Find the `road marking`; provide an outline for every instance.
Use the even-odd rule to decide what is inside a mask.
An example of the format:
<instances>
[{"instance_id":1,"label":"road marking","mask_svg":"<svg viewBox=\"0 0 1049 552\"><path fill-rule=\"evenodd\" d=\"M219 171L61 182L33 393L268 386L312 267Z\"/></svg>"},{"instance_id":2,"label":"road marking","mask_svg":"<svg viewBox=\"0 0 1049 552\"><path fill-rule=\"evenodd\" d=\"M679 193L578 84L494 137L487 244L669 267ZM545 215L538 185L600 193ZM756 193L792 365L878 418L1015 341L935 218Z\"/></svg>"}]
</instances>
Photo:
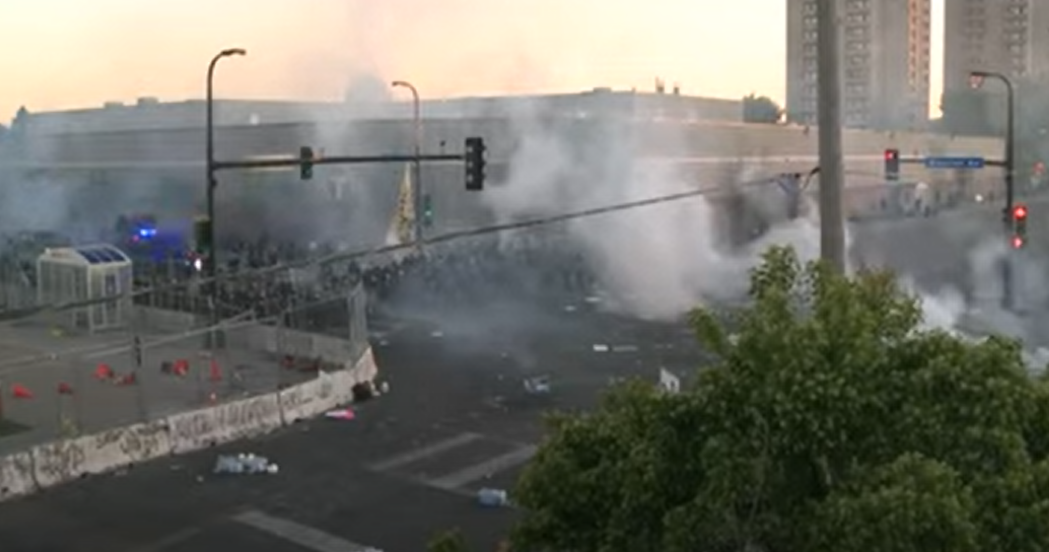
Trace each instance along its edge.
<instances>
[{"instance_id":1,"label":"road marking","mask_svg":"<svg viewBox=\"0 0 1049 552\"><path fill-rule=\"evenodd\" d=\"M454 437L405 453L375 464L371 465L370 469L376 471L388 471L417 461L432 456L460 447L481 439L481 435L473 433L464 433Z\"/></svg>"},{"instance_id":2,"label":"road marking","mask_svg":"<svg viewBox=\"0 0 1049 552\"><path fill-rule=\"evenodd\" d=\"M526 446L448 475L424 481L428 485L445 490L457 490L471 483L493 474L527 462L536 454L537 446Z\"/></svg>"},{"instance_id":3,"label":"road marking","mask_svg":"<svg viewBox=\"0 0 1049 552\"><path fill-rule=\"evenodd\" d=\"M300 524L290 520L271 516L259 511L248 511L233 517L235 521L273 535L290 542L318 552L381 552L375 548L354 543L315 528Z\"/></svg>"}]
</instances>

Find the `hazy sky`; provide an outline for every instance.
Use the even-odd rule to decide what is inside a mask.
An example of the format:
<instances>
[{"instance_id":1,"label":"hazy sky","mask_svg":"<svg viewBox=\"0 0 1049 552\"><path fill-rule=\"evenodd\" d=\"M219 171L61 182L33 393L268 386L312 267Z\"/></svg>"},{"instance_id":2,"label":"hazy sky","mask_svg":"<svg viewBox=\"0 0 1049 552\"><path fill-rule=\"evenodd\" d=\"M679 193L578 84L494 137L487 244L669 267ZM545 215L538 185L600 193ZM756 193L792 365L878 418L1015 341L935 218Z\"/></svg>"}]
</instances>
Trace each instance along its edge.
<instances>
[{"instance_id":1,"label":"hazy sky","mask_svg":"<svg viewBox=\"0 0 1049 552\"><path fill-rule=\"evenodd\" d=\"M216 82L216 96L321 99L339 99L354 78L408 79L426 96L512 92L577 91L599 86L651 90L658 75L669 84L680 83L684 93L735 98L754 92L783 100L785 64L785 0L89 0L0 0L0 121L8 120L22 104L32 111L97 106L108 100L130 101L143 95L175 100L202 96L207 62L217 50L237 45L249 49L249 57L222 62ZM934 0L933 105L939 104L942 0Z\"/></svg>"}]
</instances>

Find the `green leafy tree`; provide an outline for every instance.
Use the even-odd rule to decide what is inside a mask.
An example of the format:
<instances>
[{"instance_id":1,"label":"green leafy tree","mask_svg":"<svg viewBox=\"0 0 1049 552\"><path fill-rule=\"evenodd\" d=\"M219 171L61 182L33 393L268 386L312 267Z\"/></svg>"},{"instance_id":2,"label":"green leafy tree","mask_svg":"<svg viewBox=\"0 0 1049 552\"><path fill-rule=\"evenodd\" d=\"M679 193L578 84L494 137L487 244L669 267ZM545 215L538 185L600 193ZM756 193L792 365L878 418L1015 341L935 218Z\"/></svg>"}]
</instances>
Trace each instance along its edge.
<instances>
[{"instance_id":1,"label":"green leafy tree","mask_svg":"<svg viewBox=\"0 0 1049 552\"><path fill-rule=\"evenodd\" d=\"M595 411L552 416L547 439L521 478L513 498L524 514L512 538L514 550L580 552L677 552L755 550L811 552L1044 550L1049 548L1049 394L1044 383L1028 377L1017 343L994 337L975 342L921 327L920 304L900 289L891 274L871 272L847 278L818 263L802 264L790 249L773 248L751 276L751 305L728 317L702 308L691 315L697 337L719 361L700 370L694 383L680 394L667 394L644 382L634 382L611 391Z\"/></svg>"},{"instance_id":2,"label":"green leafy tree","mask_svg":"<svg viewBox=\"0 0 1049 552\"><path fill-rule=\"evenodd\" d=\"M758 96L753 93L743 98L743 118L744 122L753 123L761 123L774 124L780 122L783 116L783 110L775 101L766 96Z\"/></svg>"},{"instance_id":3,"label":"green leafy tree","mask_svg":"<svg viewBox=\"0 0 1049 552\"><path fill-rule=\"evenodd\" d=\"M471 552L465 540L460 531L456 529L440 533L431 539L427 547L428 552Z\"/></svg>"}]
</instances>

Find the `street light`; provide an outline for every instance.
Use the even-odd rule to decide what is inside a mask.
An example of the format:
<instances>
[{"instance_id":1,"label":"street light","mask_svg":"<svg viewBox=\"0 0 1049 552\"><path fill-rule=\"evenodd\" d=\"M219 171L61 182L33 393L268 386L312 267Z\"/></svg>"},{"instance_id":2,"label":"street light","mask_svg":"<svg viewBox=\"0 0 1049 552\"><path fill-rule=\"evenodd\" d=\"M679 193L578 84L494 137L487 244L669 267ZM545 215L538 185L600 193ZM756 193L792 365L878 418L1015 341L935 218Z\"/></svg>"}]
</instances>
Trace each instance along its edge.
<instances>
[{"instance_id":1,"label":"street light","mask_svg":"<svg viewBox=\"0 0 1049 552\"><path fill-rule=\"evenodd\" d=\"M1002 73L983 71L971 71L970 76L970 84L973 89L980 89L986 79L993 79L1001 82L1005 85L1007 93L1007 112L1005 146L1005 179L1006 195L1002 218L1007 237L1013 234L1013 211L1015 196L1014 176L1015 154L1015 94L1013 85L1010 79ZM1003 307L1010 310L1013 305L1012 262L1011 257L1007 256L1002 263L1003 297Z\"/></svg>"},{"instance_id":2,"label":"street light","mask_svg":"<svg viewBox=\"0 0 1049 552\"><path fill-rule=\"evenodd\" d=\"M247 54L246 50L241 48L229 48L221 51L212 58L208 67L206 81L206 211L207 221L206 228L208 248L205 266L206 276L209 280L207 287L209 297L212 326L218 323L218 285L214 279L217 273L217 249L215 239L215 190L217 186L217 180L215 174L213 112L213 81L215 68L219 60L226 57L243 56ZM217 346L218 334L208 333L208 344L212 347Z\"/></svg>"},{"instance_id":3,"label":"street light","mask_svg":"<svg viewBox=\"0 0 1049 552\"><path fill-rule=\"evenodd\" d=\"M416 243L422 240L422 225L420 208L421 202L421 152L422 130L420 114L420 99L419 94L415 86L409 82L401 80L391 82L391 86L395 88L400 87L406 88L411 92L413 99L414 155L413 170L413 184L412 188L413 198L413 208L415 217L414 224L414 236Z\"/></svg>"},{"instance_id":4,"label":"street light","mask_svg":"<svg viewBox=\"0 0 1049 552\"><path fill-rule=\"evenodd\" d=\"M1015 198L1014 176L1015 146L1015 94L1013 85L1010 79L1002 73L979 71L971 71L970 76L970 84L973 89L980 89L986 79L992 79L1000 81L1005 85L1007 93L1007 114L1005 144L1005 168L1006 204L1003 210L1003 220L1010 224L1011 213Z\"/></svg>"},{"instance_id":5,"label":"street light","mask_svg":"<svg viewBox=\"0 0 1049 552\"><path fill-rule=\"evenodd\" d=\"M226 57L243 56L247 54L246 50L241 48L229 48L221 51L212 58L208 66L206 82L206 215L208 223L208 241L210 248L207 261L205 265L207 278L215 278L217 262L216 262L214 221L215 209L214 201L217 184L214 167L215 162L214 147L213 92L214 71L219 60ZM212 300L216 299L213 292Z\"/></svg>"}]
</instances>

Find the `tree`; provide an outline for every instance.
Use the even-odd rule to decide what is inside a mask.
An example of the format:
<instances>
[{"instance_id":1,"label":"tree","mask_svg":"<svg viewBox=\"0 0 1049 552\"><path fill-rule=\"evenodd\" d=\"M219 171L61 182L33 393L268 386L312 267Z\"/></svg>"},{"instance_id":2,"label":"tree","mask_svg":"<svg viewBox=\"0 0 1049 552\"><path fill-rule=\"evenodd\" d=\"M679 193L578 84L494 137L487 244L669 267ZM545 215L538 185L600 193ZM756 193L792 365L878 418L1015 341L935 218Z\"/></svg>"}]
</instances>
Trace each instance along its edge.
<instances>
[{"instance_id":1,"label":"tree","mask_svg":"<svg viewBox=\"0 0 1049 552\"><path fill-rule=\"evenodd\" d=\"M783 111L779 105L773 100L766 96L757 96L753 93L743 98L743 118L744 122L774 124L780 122L783 115Z\"/></svg>"},{"instance_id":2,"label":"tree","mask_svg":"<svg viewBox=\"0 0 1049 552\"><path fill-rule=\"evenodd\" d=\"M456 529L440 533L430 540L427 547L428 552L469 552L469 548L465 540L460 531Z\"/></svg>"},{"instance_id":3,"label":"tree","mask_svg":"<svg viewBox=\"0 0 1049 552\"><path fill-rule=\"evenodd\" d=\"M726 318L708 309L696 309L691 318L697 337L718 360L699 371L693 384L679 394L664 394L648 383L634 382L611 391L594 412L557 414L550 419L548 437L518 483L513 498L524 514L512 537L514 550L672 552L750 550L809 552L1044 550L1049 544L1049 390L1027 374L1018 343L995 337L976 342L922 326L920 304L901 290L890 274L872 272L846 278L818 263L802 264L790 249L773 248L751 276L751 305Z\"/></svg>"}]
</instances>

